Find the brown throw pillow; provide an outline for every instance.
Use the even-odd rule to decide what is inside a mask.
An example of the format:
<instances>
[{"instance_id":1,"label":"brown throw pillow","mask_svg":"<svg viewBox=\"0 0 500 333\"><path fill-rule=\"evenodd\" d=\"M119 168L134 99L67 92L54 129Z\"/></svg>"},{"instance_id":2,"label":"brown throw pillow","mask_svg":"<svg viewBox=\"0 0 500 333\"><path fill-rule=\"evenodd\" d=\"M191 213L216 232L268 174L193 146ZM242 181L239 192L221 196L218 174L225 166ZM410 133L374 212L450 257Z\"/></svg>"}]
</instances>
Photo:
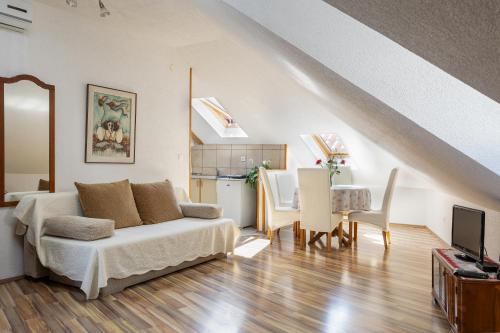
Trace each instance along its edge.
<instances>
[{"instance_id":1,"label":"brown throw pillow","mask_svg":"<svg viewBox=\"0 0 500 333\"><path fill-rule=\"evenodd\" d=\"M134 197L139 214L144 224L152 224L169 221L182 218L184 217L176 198L175 191L169 180L163 182L140 184L131 184Z\"/></svg>"},{"instance_id":2,"label":"brown throw pillow","mask_svg":"<svg viewBox=\"0 0 500 333\"><path fill-rule=\"evenodd\" d=\"M38 187L38 191L49 191L50 189L50 184L48 180L40 179L39 180Z\"/></svg>"},{"instance_id":3,"label":"brown throw pillow","mask_svg":"<svg viewBox=\"0 0 500 333\"><path fill-rule=\"evenodd\" d=\"M91 218L110 219L115 221L115 229L137 226L143 224L136 207L132 191L128 180L124 180L119 182L98 184L85 184L74 182L79 194L80 201L84 215Z\"/></svg>"}]
</instances>

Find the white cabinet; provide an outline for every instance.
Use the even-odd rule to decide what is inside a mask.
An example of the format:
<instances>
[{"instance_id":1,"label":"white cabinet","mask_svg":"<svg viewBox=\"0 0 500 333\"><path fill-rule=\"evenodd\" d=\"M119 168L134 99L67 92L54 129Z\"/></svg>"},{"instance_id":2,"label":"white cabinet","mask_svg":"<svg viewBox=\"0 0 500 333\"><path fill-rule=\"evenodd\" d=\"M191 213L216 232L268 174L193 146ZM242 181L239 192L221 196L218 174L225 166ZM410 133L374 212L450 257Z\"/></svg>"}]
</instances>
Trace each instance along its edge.
<instances>
[{"instance_id":1,"label":"white cabinet","mask_svg":"<svg viewBox=\"0 0 500 333\"><path fill-rule=\"evenodd\" d=\"M233 219L240 228L251 226L256 224L256 194L255 189L252 189L249 184L245 184L245 180L227 179L217 179L217 203L224 208L224 217Z\"/></svg>"}]
</instances>

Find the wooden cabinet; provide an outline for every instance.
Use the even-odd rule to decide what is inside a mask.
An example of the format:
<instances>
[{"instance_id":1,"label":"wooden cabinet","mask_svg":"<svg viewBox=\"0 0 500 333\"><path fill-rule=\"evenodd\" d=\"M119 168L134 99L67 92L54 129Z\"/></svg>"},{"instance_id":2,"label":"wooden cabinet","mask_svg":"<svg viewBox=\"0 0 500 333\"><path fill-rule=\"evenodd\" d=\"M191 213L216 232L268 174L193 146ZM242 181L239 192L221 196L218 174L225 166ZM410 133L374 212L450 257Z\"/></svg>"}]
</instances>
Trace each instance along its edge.
<instances>
[{"instance_id":1,"label":"wooden cabinet","mask_svg":"<svg viewBox=\"0 0 500 333\"><path fill-rule=\"evenodd\" d=\"M192 178L190 190L190 198L192 202L197 203L209 203L213 204L217 203L217 199L216 180L214 179L196 178Z\"/></svg>"},{"instance_id":2,"label":"wooden cabinet","mask_svg":"<svg viewBox=\"0 0 500 333\"><path fill-rule=\"evenodd\" d=\"M495 279L490 279L486 280L458 277L453 274L455 269L458 268L456 263L451 260L438 249L433 249L432 254L432 291L435 302L440 306L448 320L454 333L500 332L500 281Z\"/></svg>"}]
</instances>

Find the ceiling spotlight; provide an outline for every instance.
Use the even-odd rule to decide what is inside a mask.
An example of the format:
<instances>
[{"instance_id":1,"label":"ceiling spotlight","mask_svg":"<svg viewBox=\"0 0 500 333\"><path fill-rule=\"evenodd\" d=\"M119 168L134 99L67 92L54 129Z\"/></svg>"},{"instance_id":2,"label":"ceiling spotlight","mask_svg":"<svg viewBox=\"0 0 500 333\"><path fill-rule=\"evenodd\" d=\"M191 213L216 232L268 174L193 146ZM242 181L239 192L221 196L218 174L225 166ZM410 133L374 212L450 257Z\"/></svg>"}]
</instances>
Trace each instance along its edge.
<instances>
[{"instance_id":1,"label":"ceiling spotlight","mask_svg":"<svg viewBox=\"0 0 500 333\"><path fill-rule=\"evenodd\" d=\"M101 0L99 0L100 14L101 17L105 17L110 15L111 14L110 12L105 6Z\"/></svg>"},{"instance_id":2,"label":"ceiling spotlight","mask_svg":"<svg viewBox=\"0 0 500 333\"><path fill-rule=\"evenodd\" d=\"M77 7L77 0L66 0L67 5L69 5L71 7Z\"/></svg>"}]
</instances>

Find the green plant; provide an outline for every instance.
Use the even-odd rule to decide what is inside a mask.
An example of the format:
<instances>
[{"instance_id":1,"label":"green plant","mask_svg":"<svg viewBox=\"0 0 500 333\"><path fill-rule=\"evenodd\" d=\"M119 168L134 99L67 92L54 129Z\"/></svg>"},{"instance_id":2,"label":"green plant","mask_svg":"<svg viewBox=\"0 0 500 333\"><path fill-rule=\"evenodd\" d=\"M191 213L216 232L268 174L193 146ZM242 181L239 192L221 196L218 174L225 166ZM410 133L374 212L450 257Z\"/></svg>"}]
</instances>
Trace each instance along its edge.
<instances>
[{"instance_id":1,"label":"green plant","mask_svg":"<svg viewBox=\"0 0 500 333\"><path fill-rule=\"evenodd\" d=\"M259 167L263 167L266 169L270 169L270 161L264 161L259 165L255 166L251 169L250 170L246 176L246 178L245 183L250 185L252 188L256 188L256 187L258 180L259 171Z\"/></svg>"}]
</instances>

